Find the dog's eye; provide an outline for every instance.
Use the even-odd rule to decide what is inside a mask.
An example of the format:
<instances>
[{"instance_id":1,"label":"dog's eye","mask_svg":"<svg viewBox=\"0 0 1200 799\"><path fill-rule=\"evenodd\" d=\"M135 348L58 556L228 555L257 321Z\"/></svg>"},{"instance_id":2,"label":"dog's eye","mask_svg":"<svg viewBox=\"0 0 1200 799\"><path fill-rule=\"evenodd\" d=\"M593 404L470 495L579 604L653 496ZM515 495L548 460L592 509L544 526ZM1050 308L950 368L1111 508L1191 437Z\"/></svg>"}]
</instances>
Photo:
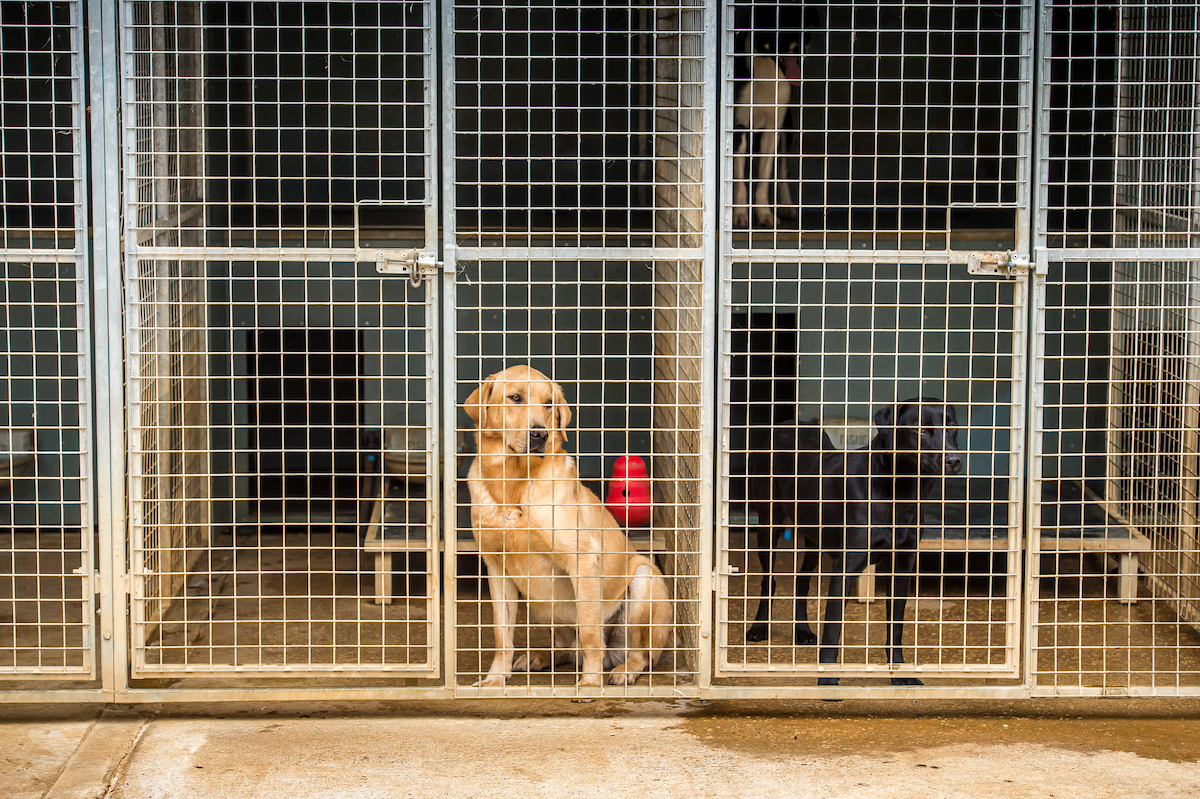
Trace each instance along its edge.
<instances>
[{"instance_id":1,"label":"dog's eye","mask_svg":"<svg viewBox=\"0 0 1200 799\"><path fill-rule=\"evenodd\" d=\"M508 395L508 398L515 403L520 404L522 401L522 396L518 393L515 393Z\"/></svg>"}]
</instances>

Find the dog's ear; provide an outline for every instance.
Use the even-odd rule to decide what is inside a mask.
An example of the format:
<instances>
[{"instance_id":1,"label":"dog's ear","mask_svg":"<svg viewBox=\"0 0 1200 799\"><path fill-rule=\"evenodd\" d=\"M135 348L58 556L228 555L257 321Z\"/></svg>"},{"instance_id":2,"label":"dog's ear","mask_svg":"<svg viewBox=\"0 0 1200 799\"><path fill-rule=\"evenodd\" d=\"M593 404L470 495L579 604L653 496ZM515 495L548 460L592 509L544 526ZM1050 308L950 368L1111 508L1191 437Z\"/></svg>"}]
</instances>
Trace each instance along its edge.
<instances>
[{"instance_id":1,"label":"dog's ear","mask_svg":"<svg viewBox=\"0 0 1200 799\"><path fill-rule=\"evenodd\" d=\"M876 445L888 450L893 446L895 430L894 431L895 421L898 415L898 406L888 405L878 410L874 416L876 431Z\"/></svg>"},{"instance_id":2,"label":"dog's ear","mask_svg":"<svg viewBox=\"0 0 1200 799\"><path fill-rule=\"evenodd\" d=\"M479 387L474 390L464 403L464 409L470 419L478 426L487 406L491 400L491 395L494 384L494 375L490 375Z\"/></svg>"},{"instance_id":3,"label":"dog's ear","mask_svg":"<svg viewBox=\"0 0 1200 799\"><path fill-rule=\"evenodd\" d=\"M553 402L554 406L553 410L556 427L561 435L561 439L565 444L568 440L566 432L566 428L572 417L572 412L559 385L554 382L553 397Z\"/></svg>"},{"instance_id":4,"label":"dog's ear","mask_svg":"<svg viewBox=\"0 0 1200 799\"><path fill-rule=\"evenodd\" d=\"M945 403L944 408L944 413L947 424L951 426L957 426L958 424L957 416L955 406L949 403Z\"/></svg>"}]
</instances>

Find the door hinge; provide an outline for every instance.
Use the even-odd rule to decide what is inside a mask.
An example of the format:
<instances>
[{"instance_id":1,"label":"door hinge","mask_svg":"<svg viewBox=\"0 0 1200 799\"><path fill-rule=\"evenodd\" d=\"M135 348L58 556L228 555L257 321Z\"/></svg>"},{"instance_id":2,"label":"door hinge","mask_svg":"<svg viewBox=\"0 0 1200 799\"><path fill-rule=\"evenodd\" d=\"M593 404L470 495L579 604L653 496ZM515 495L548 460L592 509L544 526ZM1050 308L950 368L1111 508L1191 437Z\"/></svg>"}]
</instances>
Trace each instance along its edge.
<instances>
[{"instance_id":1,"label":"door hinge","mask_svg":"<svg viewBox=\"0 0 1200 799\"><path fill-rule=\"evenodd\" d=\"M411 282L415 286L419 286L425 277L436 275L442 265L434 252L420 251L413 249L381 252L377 254L377 272L385 274L395 274L409 277Z\"/></svg>"},{"instance_id":2,"label":"door hinge","mask_svg":"<svg viewBox=\"0 0 1200 799\"><path fill-rule=\"evenodd\" d=\"M982 251L969 253L967 257L967 266L969 274L982 275L996 275L1009 278L1026 275L1032 272L1042 274L1031 260L1030 256L1009 251Z\"/></svg>"}]
</instances>

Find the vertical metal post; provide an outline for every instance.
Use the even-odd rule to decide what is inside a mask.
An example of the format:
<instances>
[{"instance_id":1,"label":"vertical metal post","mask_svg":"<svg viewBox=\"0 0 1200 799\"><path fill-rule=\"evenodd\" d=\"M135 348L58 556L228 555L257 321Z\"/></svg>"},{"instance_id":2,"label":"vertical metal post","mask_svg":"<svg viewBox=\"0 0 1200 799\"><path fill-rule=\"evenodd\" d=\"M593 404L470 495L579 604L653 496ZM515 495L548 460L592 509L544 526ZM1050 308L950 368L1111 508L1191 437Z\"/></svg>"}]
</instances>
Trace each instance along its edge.
<instances>
[{"instance_id":1,"label":"vertical metal post","mask_svg":"<svg viewBox=\"0 0 1200 799\"><path fill-rule=\"evenodd\" d=\"M454 21L454 0L431 0L436 21L435 32L440 32L440 66L439 77L441 108L447 111L437 115L441 146L439 151L441 183L447 189L440 193L443 265L441 322L438 333L441 350L440 389L442 413L440 418L446 449L442 464L442 503L441 528L444 542L442 627L443 641L443 686L452 689L455 681L458 624L457 613L457 525L458 513L457 490L457 458L451 443L456 441L457 414L456 373L456 284L455 153L455 116L448 111L455 108Z\"/></svg>"},{"instance_id":2,"label":"vertical metal post","mask_svg":"<svg viewBox=\"0 0 1200 799\"><path fill-rule=\"evenodd\" d=\"M98 569L100 581L99 645L102 689L115 698L128 688L128 631L126 623L126 506L122 331L119 156L118 76L120 60L117 44L118 0L87 0L88 34L88 85L92 113L90 127L93 237L87 256L93 288L93 322L95 355L96 519L99 531Z\"/></svg>"},{"instance_id":3,"label":"vertical metal post","mask_svg":"<svg viewBox=\"0 0 1200 799\"><path fill-rule=\"evenodd\" d=\"M702 381L701 392L700 444L701 494L699 508L699 579L700 583L698 680L701 691L711 686L714 637L713 631L714 591L714 537L703 532L713 529L716 500L717 461L716 380ZM720 197L720 141L718 135L721 119L718 103L706 103L704 107L703 162L703 179L704 195L709 200L704 205L702 242L704 257L701 273L703 281L702 317L703 357L699 373L709 376L717 375L717 324L721 306L717 306L717 283L719 279L720 245L716 198ZM706 97L718 98L718 64L723 64L719 33L722 20L716 0L706 0L704 11L704 44L708 57L703 60L703 90Z\"/></svg>"}]
</instances>

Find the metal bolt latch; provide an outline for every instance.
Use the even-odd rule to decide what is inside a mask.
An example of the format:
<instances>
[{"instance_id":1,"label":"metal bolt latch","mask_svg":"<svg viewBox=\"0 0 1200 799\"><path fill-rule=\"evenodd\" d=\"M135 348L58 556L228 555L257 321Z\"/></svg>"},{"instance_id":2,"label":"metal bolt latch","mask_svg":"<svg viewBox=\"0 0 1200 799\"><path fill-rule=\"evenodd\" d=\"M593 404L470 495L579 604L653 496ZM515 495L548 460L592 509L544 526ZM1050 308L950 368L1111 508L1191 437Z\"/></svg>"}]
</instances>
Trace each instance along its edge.
<instances>
[{"instance_id":1,"label":"metal bolt latch","mask_svg":"<svg viewBox=\"0 0 1200 799\"><path fill-rule=\"evenodd\" d=\"M394 274L408 276L413 286L419 286L425 277L437 274L443 263L436 258L436 253L408 249L378 253L377 258L377 272L384 274Z\"/></svg>"},{"instance_id":2,"label":"metal bolt latch","mask_svg":"<svg viewBox=\"0 0 1200 799\"><path fill-rule=\"evenodd\" d=\"M1011 251L1004 252L996 251L986 251L968 253L967 263L968 273L978 275L998 275L1004 277L1013 277L1030 273L1035 267L1029 256L1015 253Z\"/></svg>"}]
</instances>

